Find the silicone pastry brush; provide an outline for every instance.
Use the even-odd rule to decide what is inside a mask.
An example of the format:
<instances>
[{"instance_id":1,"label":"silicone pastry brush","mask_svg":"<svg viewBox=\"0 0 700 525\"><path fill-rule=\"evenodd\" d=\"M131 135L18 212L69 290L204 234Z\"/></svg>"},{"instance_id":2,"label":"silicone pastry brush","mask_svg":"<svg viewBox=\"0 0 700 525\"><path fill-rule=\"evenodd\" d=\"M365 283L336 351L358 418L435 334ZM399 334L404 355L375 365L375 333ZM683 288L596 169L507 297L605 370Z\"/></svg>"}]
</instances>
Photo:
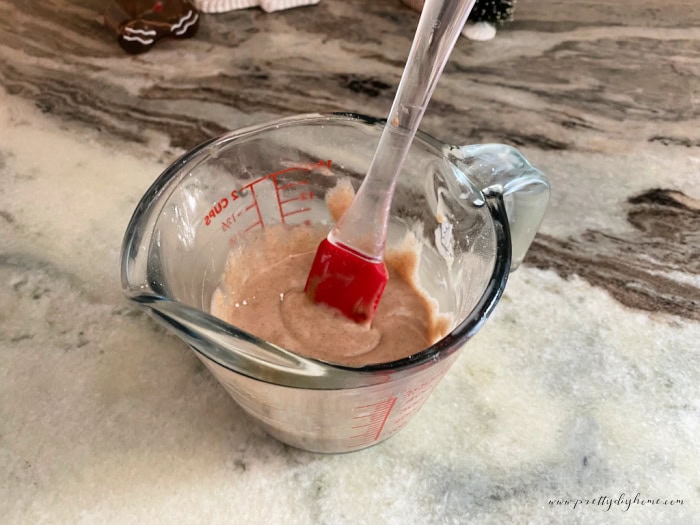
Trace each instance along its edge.
<instances>
[{"instance_id":1,"label":"silicone pastry brush","mask_svg":"<svg viewBox=\"0 0 700 525\"><path fill-rule=\"evenodd\" d=\"M327 237L320 243L305 286L306 293L314 302L326 304L337 309L357 323L370 324L388 279L388 274L384 261L384 253L390 207L397 178L431 96L475 0L427 0L424 5L406 65L382 135L367 174L352 203Z\"/></svg>"}]
</instances>

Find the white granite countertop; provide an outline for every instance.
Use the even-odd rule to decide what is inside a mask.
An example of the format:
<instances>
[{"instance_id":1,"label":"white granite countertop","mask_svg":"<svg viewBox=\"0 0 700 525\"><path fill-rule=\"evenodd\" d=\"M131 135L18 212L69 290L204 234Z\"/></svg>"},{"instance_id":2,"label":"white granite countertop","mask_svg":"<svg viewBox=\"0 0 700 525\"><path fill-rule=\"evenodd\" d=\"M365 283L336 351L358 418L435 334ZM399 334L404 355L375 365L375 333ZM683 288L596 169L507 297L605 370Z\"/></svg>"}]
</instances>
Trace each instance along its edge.
<instances>
[{"instance_id":1,"label":"white granite countertop","mask_svg":"<svg viewBox=\"0 0 700 525\"><path fill-rule=\"evenodd\" d=\"M42 3L0 0L0 331L0 523L416 523L670 523L700 523L700 59L700 14L695 0L641 1L625 6L603 1L521 0L513 22L488 43L461 40L425 118L424 130L453 143L502 142L517 146L552 180L551 208L524 265L513 275L493 317L467 346L420 413L402 432L379 446L347 455L319 455L292 449L266 436L233 402L189 349L121 297L118 255L123 232L139 198L164 167L186 149L225 130L300 112L348 110L382 117L388 110L418 16L395 0L323 0L316 6L268 15L256 9L202 17L199 35L188 41L164 41L138 58L125 55L98 21L104 2L67 0Z\"/></svg>"}]
</instances>

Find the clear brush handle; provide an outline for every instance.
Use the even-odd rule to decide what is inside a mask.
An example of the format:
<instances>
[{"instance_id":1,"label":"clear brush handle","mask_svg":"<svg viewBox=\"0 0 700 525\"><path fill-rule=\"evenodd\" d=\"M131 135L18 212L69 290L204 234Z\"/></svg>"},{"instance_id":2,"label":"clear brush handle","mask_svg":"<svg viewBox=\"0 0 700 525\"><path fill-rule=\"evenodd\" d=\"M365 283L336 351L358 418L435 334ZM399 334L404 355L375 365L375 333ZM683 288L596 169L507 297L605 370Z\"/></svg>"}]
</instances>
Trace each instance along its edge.
<instances>
[{"instance_id":1,"label":"clear brush handle","mask_svg":"<svg viewBox=\"0 0 700 525\"><path fill-rule=\"evenodd\" d=\"M431 96L475 0L427 0L424 5L407 63L377 149L367 174L353 202L329 236L331 242L347 246L374 260L381 260L383 257L390 206L397 178Z\"/></svg>"}]
</instances>

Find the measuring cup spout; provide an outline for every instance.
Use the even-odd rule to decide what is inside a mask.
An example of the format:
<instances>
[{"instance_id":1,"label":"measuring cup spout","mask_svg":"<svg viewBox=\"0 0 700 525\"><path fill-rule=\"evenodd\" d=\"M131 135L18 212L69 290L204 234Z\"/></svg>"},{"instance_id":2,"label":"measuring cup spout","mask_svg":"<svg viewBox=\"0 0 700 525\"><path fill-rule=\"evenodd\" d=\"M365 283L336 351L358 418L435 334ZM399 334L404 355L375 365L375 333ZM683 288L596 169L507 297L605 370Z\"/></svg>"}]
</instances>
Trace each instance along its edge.
<instances>
[{"instance_id":1,"label":"measuring cup spout","mask_svg":"<svg viewBox=\"0 0 700 525\"><path fill-rule=\"evenodd\" d=\"M248 334L198 309L160 295L141 286L141 290L125 289L125 294L149 312L153 318L173 331L193 349L204 357L225 368L256 379L277 384L285 384L298 388L322 388L342 382L347 372L329 367L322 363L304 358Z\"/></svg>"},{"instance_id":2,"label":"measuring cup spout","mask_svg":"<svg viewBox=\"0 0 700 525\"><path fill-rule=\"evenodd\" d=\"M297 383L303 383L305 379L314 384L325 375L326 367L321 363L313 362L291 353L264 341L257 339L206 313L178 302L155 297L141 296L138 300L143 305L149 307L154 317L176 331L193 348L210 359L227 368L255 375L258 379L277 382L279 373L293 373L298 379Z\"/></svg>"},{"instance_id":3,"label":"measuring cup spout","mask_svg":"<svg viewBox=\"0 0 700 525\"><path fill-rule=\"evenodd\" d=\"M447 156L458 166L469 181L480 190L484 197L502 195L510 229L512 248L511 271L515 270L521 263L540 226L546 210L550 193L550 185L546 177L528 162L518 150L509 146L500 144L480 144L482 145L448 146Z\"/></svg>"}]
</instances>

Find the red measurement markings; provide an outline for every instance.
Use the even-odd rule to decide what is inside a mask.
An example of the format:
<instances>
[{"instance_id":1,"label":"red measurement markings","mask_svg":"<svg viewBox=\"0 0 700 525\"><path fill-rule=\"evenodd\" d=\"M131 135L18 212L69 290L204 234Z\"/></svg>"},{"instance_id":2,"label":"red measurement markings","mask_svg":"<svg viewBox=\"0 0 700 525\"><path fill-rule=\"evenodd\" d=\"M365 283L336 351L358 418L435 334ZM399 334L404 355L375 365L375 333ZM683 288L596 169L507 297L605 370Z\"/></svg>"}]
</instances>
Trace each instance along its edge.
<instances>
[{"instance_id":1,"label":"red measurement markings","mask_svg":"<svg viewBox=\"0 0 700 525\"><path fill-rule=\"evenodd\" d=\"M281 220L284 224L286 222L285 218L292 215L309 211L311 207L302 207L292 211L286 212L283 205L292 202L310 200L314 197L312 191L305 192L303 191L293 198L282 199L281 194L282 191L298 187L304 187L309 185L308 180L295 181L281 186L278 184L277 175L273 179ZM308 172L308 169L298 168Z\"/></svg>"},{"instance_id":2,"label":"red measurement markings","mask_svg":"<svg viewBox=\"0 0 700 525\"><path fill-rule=\"evenodd\" d=\"M258 219L258 223L262 226L264 226L264 223L255 191L255 184L261 181L257 181L249 185L254 205L257 213ZM251 226L245 230L247 231L251 229Z\"/></svg>"},{"instance_id":3,"label":"red measurement markings","mask_svg":"<svg viewBox=\"0 0 700 525\"><path fill-rule=\"evenodd\" d=\"M228 230L231 226L236 220L235 212L229 216L221 222L221 230L224 231Z\"/></svg>"},{"instance_id":4,"label":"red measurement markings","mask_svg":"<svg viewBox=\"0 0 700 525\"><path fill-rule=\"evenodd\" d=\"M353 429L364 429L361 433L351 436L352 439L362 438L361 442L370 442L375 441L379 438L396 403L397 397L392 397L377 403L356 407L357 410L369 409L369 413L354 416L352 420L366 420L366 422L352 426Z\"/></svg>"},{"instance_id":5,"label":"red measurement markings","mask_svg":"<svg viewBox=\"0 0 700 525\"><path fill-rule=\"evenodd\" d=\"M240 195L249 189L252 202L248 206L231 214L221 222L221 227L223 231L227 230L235 220L248 211L256 209L257 221L250 225L245 231L258 227L265 227L265 222L259 200L259 196L256 192L256 186L266 181L272 182L276 199L279 218L283 224L289 216L309 211L310 207L305 206L287 211L285 205L293 202L311 200L314 192L308 191L302 191L293 197L283 198L282 192L298 187L302 189L309 184L308 180L300 180L281 185L278 182L278 177L284 174L297 171L307 172L316 171L329 174L332 163L330 159L325 161L321 160L315 163L302 164L283 169L266 175L239 188L232 189L230 193L217 201L204 218L205 226L210 225L215 218L223 212L230 202L233 202L244 196ZM265 193L263 186L261 191Z\"/></svg>"},{"instance_id":6,"label":"red measurement markings","mask_svg":"<svg viewBox=\"0 0 700 525\"><path fill-rule=\"evenodd\" d=\"M238 215L239 217L252 209L256 209L258 220L250 225L244 229L243 234L255 228L260 226L264 226L263 220L255 194L251 185L251 195L254 202L242 210Z\"/></svg>"},{"instance_id":7,"label":"red measurement markings","mask_svg":"<svg viewBox=\"0 0 700 525\"><path fill-rule=\"evenodd\" d=\"M422 407L436 386L445 374L448 368L445 369L435 374L418 385L405 391L399 395L401 400L398 407L396 416L392 421L392 427L389 432L390 436L405 426L408 422Z\"/></svg>"},{"instance_id":8,"label":"red measurement markings","mask_svg":"<svg viewBox=\"0 0 700 525\"><path fill-rule=\"evenodd\" d=\"M402 428L419 410L423 405L427 399L427 395L419 401L403 407L399 410L397 416L393 421L392 429L392 433Z\"/></svg>"},{"instance_id":9,"label":"red measurement markings","mask_svg":"<svg viewBox=\"0 0 700 525\"><path fill-rule=\"evenodd\" d=\"M280 175L296 171L301 171L308 172L309 170L308 168L300 166L293 167L287 168L269 174L259 179L248 185L251 187L265 180L272 180L274 186L279 209L282 210L282 203L280 195L280 192L288 186L290 187L293 185L289 184L281 188L278 186L277 177ZM303 181L302 184L308 184L308 181Z\"/></svg>"}]
</instances>

